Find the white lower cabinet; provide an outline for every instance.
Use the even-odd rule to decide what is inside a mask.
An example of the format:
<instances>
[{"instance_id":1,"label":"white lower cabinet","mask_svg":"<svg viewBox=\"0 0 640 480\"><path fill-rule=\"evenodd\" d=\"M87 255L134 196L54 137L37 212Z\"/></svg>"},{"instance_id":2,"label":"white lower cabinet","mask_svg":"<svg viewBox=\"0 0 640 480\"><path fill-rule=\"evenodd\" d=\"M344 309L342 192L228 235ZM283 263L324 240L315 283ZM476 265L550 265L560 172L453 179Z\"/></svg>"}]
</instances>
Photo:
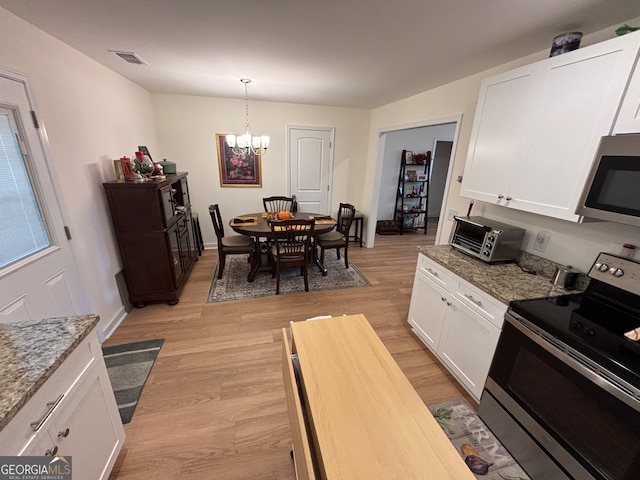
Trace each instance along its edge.
<instances>
[{"instance_id":1,"label":"white lower cabinet","mask_svg":"<svg viewBox=\"0 0 640 480\"><path fill-rule=\"evenodd\" d=\"M440 338L438 349L438 356L448 368L476 399L480 399L501 330L497 327L453 298L449 307L450 315Z\"/></svg>"},{"instance_id":2,"label":"white lower cabinet","mask_svg":"<svg viewBox=\"0 0 640 480\"><path fill-rule=\"evenodd\" d=\"M448 272L448 280L443 289L424 273L425 264L433 263L433 268L443 268L420 253L414 282L408 321L416 334L475 399L479 401L502 327L503 317L508 307L452 273Z\"/></svg>"},{"instance_id":3,"label":"white lower cabinet","mask_svg":"<svg viewBox=\"0 0 640 480\"><path fill-rule=\"evenodd\" d=\"M415 276L410 310L409 313L409 322L423 342L433 350L437 349L438 343L442 333L443 327L450 310L447 308L446 301L447 293L442 289L434 284L424 273L417 271Z\"/></svg>"},{"instance_id":4,"label":"white lower cabinet","mask_svg":"<svg viewBox=\"0 0 640 480\"><path fill-rule=\"evenodd\" d=\"M60 366L0 433L0 444L10 446L6 454L29 456L55 455L72 457L72 476L79 479L107 479L126 438L119 414L95 329Z\"/></svg>"}]
</instances>

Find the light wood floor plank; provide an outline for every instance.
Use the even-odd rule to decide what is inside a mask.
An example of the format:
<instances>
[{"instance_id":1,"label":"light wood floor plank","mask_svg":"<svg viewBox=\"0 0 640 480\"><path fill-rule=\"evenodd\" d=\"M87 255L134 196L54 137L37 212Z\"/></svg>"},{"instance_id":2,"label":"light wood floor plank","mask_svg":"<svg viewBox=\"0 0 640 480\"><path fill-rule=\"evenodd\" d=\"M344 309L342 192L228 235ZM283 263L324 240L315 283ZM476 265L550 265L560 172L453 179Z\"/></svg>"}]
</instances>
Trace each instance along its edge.
<instances>
[{"instance_id":1,"label":"light wood floor plank","mask_svg":"<svg viewBox=\"0 0 640 480\"><path fill-rule=\"evenodd\" d=\"M349 257L372 283L371 287L268 297L259 299L209 304L205 303L217 261L216 250L205 250L193 270L176 306L154 304L131 312L105 345L110 345L163 337L165 342L150 375L131 423L124 426L128 439L109 480L167 479L194 480L295 480L295 474L289 454L291 444L281 370L281 329L290 323L319 315L364 314L425 403L435 403L463 396L473 405L473 401L410 330L407 318L417 256L416 246L432 243L435 226L428 235L377 236L375 249L350 246Z\"/></svg>"}]
</instances>

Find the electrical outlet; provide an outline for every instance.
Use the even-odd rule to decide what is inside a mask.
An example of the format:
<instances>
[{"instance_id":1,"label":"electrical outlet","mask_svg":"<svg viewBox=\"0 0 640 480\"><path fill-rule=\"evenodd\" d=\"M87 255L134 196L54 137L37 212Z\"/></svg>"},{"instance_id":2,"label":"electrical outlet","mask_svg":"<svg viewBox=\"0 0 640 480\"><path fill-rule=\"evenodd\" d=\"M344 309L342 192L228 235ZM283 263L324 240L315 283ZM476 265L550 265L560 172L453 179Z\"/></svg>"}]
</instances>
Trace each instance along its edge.
<instances>
[{"instance_id":1,"label":"electrical outlet","mask_svg":"<svg viewBox=\"0 0 640 480\"><path fill-rule=\"evenodd\" d=\"M447 220L452 221L454 220L454 216L458 215L458 211L456 210L450 209L448 212Z\"/></svg>"},{"instance_id":2,"label":"electrical outlet","mask_svg":"<svg viewBox=\"0 0 640 480\"><path fill-rule=\"evenodd\" d=\"M543 253L546 251L549 241L549 235L547 231L543 230L539 230L536 237L533 248L536 251Z\"/></svg>"}]
</instances>

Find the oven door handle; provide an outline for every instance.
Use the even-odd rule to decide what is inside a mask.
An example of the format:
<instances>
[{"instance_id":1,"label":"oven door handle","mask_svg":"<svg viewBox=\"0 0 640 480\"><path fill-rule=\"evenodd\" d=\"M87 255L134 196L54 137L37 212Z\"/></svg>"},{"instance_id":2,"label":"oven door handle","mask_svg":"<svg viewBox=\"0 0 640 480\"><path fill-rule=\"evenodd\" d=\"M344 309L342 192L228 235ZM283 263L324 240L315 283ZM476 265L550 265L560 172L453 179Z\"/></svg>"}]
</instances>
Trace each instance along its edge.
<instances>
[{"instance_id":1,"label":"oven door handle","mask_svg":"<svg viewBox=\"0 0 640 480\"><path fill-rule=\"evenodd\" d=\"M562 343L558 340L552 343L546 339L532 326L525 319L508 311L504 319L517 329L529 339L570 367L584 377L633 409L640 412L640 390L620 379L611 373L607 373L607 377L600 374L595 370L604 370L596 364L574 349ZM618 382L619 386L611 381Z\"/></svg>"}]
</instances>

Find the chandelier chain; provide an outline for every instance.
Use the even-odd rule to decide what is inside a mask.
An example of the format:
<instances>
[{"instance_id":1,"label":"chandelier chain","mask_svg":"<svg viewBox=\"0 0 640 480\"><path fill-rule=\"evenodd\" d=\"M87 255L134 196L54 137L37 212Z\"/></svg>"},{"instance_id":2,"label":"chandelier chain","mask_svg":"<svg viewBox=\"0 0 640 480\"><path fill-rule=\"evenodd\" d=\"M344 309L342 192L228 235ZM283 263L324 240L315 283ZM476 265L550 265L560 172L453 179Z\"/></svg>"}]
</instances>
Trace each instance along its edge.
<instances>
[{"instance_id":1,"label":"chandelier chain","mask_svg":"<svg viewBox=\"0 0 640 480\"><path fill-rule=\"evenodd\" d=\"M239 136L229 134L226 139L227 143L235 155L240 155L244 157L247 153L252 153L257 155L265 153L269 145L270 141L269 136L252 136L249 120L248 91L248 85L252 80L245 78L241 78L240 81L244 84L245 90L245 114L246 118L245 129L245 133Z\"/></svg>"},{"instance_id":2,"label":"chandelier chain","mask_svg":"<svg viewBox=\"0 0 640 480\"><path fill-rule=\"evenodd\" d=\"M244 83L245 91L245 103L246 119L246 123L245 127L247 131L250 131L249 116L248 95L248 83L250 82L242 82Z\"/></svg>"}]
</instances>

